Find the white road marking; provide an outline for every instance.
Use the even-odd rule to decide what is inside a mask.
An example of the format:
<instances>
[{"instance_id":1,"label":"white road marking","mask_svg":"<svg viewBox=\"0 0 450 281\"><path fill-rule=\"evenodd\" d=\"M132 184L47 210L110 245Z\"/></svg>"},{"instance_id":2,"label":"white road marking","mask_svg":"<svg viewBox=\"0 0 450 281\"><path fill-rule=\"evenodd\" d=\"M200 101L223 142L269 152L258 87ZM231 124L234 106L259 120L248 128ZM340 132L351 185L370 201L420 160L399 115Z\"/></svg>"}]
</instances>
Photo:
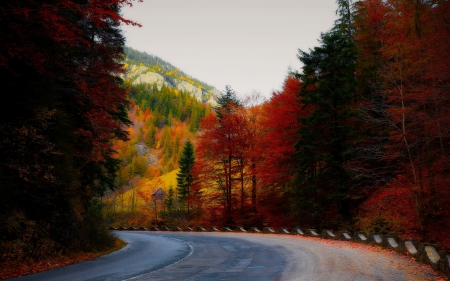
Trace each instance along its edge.
<instances>
[{"instance_id":1,"label":"white road marking","mask_svg":"<svg viewBox=\"0 0 450 281\"><path fill-rule=\"evenodd\" d=\"M146 273L130 278L122 280L123 281L127 281L131 280L136 279L147 274L155 272L166 268L174 265L186 259L191 256L194 252L194 249L192 245L191 246L188 242L178 239L169 237L159 236L165 238L177 241L182 242L188 245L190 250L189 254L184 257L181 259L173 263L159 269Z\"/></svg>"}]
</instances>

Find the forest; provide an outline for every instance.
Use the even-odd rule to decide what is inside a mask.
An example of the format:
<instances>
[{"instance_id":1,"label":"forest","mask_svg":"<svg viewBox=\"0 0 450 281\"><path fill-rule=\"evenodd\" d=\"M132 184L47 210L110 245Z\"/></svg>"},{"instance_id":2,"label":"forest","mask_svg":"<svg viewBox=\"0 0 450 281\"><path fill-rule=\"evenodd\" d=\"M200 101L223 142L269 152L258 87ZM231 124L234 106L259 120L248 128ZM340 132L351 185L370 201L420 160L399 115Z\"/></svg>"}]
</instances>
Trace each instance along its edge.
<instances>
[{"instance_id":1,"label":"forest","mask_svg":"<svg viewBox=\"0 0 450 281\"><path fill-rule=\"evenodd\" d=\"M258 95L241 98L229 86L218 100L214 111L201 120L199 131L192 150L183 150L182 158L194 158L188 163L180 159L176 194L185 223L193 225L240 226L306 227L357 230L409 237L450 247L450 239L443 234L450 232L450 210L446 207L450 202L450 129L450 74L448 66L450 50L450 3L446 1L349 1L341 0L337 12L339 18L332 29L322 34L318 46L308 50L299 50L298 58L304 66L287 77L283 89L264 102ZM173 215L163 223L173 223Z\"/></svg>"},{"instance_id":2,"label":"forest","mask_svg":"<svg viewBox=\"0 0 450 281\"><path fill-rule=\"evenodd\" d=\"M287 75L283 87L266 99L257 94L243 97L228 85L221 95L214 96L213 87L189 76L164 60L126 47L119 24L139 25L120 16L120 7L134 4L131 0L100 1L90 0L43 1L19 0L0 2L0 75L3 97L0 107L0 257L2 261L38 260L51 255L110 249L114 243L107 230L107 226L188 226L301 227L341 229L389 234L435 243L445 248L450 247L450 197L450 2L445 0L338 0L337 20L331 29L322 33L316 47L297 52L302 68ZM129 77L137 69L161 75L165 83L139 83ZM176 87L181 82L193 86L202 94L201 98ZM151 196L160 189L166 194L162 197Z\"/></svg>"},{"instance_id":3,"label":"forest","mask_svg":"<svg viewBox=\"0 0 450 281\"><path fill-rule=\"evenodd\" d=\"M115 242L101 222L102 214L99 198L108 190L115 188L115 175L119 168L113 145L113 139L127 140L129 134L123 129L131 123L128 118L129 92L120 77L124 72L122 61L125 41L120 28L121 24L138 25L120 15L120 8L134 2L126 0L96 1L78 0L53 1L19 0L15 1L0 1L0 77L2 100L0 108L0 269L10 269L29 261L39 261L51 256L66 255L81 251L94 252L113 248Z\"/></svg>"}]
</instances>

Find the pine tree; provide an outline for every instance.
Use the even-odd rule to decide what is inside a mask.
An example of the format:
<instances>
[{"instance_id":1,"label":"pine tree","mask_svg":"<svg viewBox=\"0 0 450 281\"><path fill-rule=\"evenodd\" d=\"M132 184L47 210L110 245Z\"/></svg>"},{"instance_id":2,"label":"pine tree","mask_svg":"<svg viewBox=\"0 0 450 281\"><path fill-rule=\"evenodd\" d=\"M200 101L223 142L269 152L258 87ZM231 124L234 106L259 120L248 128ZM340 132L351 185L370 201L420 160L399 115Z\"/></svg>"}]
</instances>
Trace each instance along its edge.
<instances>
[{"instance_id":1,"label":"pine tree","mask_svg":"<svg viewBox=\"0 0 450 281\"><path fill-rule=\"evenodd\" d=\"M53 1L19 0L0 2L0 79L4 99L0 106L0 186L2 213L0 217L0 237L6 241L13 241L24 237L22 232L26 230L30 237L41 237L49 247L45 252L49 255L52 250L58 252L77 246L83 232L87 235L95 227L102 228L99 222L89 225L92 208L98 211L98 204L94 204L93 199L114 187L114 180L118 162L114 157L113 139L127 139L127 133L122 129L130 123L127 116L127 89L120 87L123 70L120 63L123 53L124 38L120 30L120 22L131 23L120 16L120 7L128 1ZM16 250L29 258L38 258L36 253L42 252L31 246ZM26 223L31 227L11 227L9 223L16 220ZM91 240L95 249L100 247L94 240L101 236L96 235L83 241ZM13 242L17 245L26 245L21 242ZM41 245L36 239L32 244ZM89 248L89 243L81 243Z\"/></svg>"},{"instance_id":2,"label":"pine tree","mask_svg":"<svg viewBox=\"0 0 450 281\"><path fill-rule=\"evenodd\" d=\"M194 149L192 143L189 141L187 141L184 146L179 162L180 171L177 175L177 189L181 203L186 204L188 214L190 209L189 198L191 194L191 188L193 184L192 168L194 164L195 160L194 155Z\"/></svg>"},{"instance_id":3,"label":"pine tree","mask_svg":"<svg viewBox=\"0 0 450 281\"><path fill-rule=\"evenodd\" d=\"M171 214L174 204L174 195L173 186L171 185L170 184L167 197L164 199L164 203L168 210L169 214Z\"/></svg>"},{"instance_id":4,"label":"pine tree","mask_svg":"<svg viewBox=\"0 0 450 281\"><path fill-rule=\"evenodd\" d=\"M222 118L223 114L232 113L235 106L241 106L241 103L237 97L236 94L232 88L228 85L227 84L226 89L225 94L224 94L218 98L217 103L218 104L215 108L217 117L220 119Z\"/></svg>"},{"instance_id":5,"label":"pine tree","mask_svg":"<svg viewBox=\"0 0 450 281\"><path fill-rule=\"evenodd\" d=\"M350 178L345 166L351 157L353 143L356 138L355 119L356 113L353 107L357 99L356 92L355 66L356 52L347 24L349 19L343 18L333 29L321 36L321 45L308 52L300 51L299 58L303 65L303 73L298 76L304 83L300 94L304 108L311 110L311 114L304 118L300 118L301 124L299 131L299 139L296 145L298 168L296 179L297 206L311 218L316 226L320 226L325 218L324 214L329 211L334 210L346 220L350 220L349 189L348 182ZM347 3L338 10L342 17L348 17L348 1L339 1Z\"/></svg>"}]
</instances>

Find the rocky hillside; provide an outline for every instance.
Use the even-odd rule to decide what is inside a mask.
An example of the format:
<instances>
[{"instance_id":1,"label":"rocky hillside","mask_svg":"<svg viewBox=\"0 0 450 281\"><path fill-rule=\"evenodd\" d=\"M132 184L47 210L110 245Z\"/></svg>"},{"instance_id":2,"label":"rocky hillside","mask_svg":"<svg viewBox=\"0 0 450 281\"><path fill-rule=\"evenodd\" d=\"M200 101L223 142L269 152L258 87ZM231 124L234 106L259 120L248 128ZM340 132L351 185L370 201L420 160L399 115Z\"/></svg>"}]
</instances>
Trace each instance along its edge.
<instances>
[{"instance_id":1,"label":"rocky hillside","mask_svg":"<svg viewBox=\"0 0 450 281\"><path fill-rule=\"evenodd\" d=\"M132 85L147 84L156 84L156 85L160 91L163 85L177 89L181 91L189 93L196 98L199 102L207 103L214 107L216 104L217 97L221 95L221 92L212 86L191 77L169 63L155 56L140 52L126 46L125 51L126 58L124 66L127 70L126 74L123 78L129 81Z\"/></svg>"}]
</instances>

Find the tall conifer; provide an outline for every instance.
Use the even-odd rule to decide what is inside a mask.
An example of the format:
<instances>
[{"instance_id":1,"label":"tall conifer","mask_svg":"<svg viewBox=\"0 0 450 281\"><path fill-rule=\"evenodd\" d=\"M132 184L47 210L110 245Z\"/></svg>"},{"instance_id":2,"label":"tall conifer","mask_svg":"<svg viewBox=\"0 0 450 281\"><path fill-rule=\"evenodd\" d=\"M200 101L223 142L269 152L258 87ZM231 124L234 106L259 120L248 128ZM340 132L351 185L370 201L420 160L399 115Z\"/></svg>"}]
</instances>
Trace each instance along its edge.
<instances>
[{"instance_id":1,"label":"tall conifer","mask_svg":"<svg viewBox=\"0 0 450 281\"><path fill-rule=\"evenodd\" d=\"M194 164L195 160L194 153L194 149L192 143L189 141L187 141L183 149L179 162L180 171L177 175L177 188L179 197L181 202L186 204L187 208L187 212L189 213L190 207L189 197L191 192L191 188L193 184L192 168Z\"/></svg>"},{"instance_id":2,"label":"tall conifer","mask_svg":"<svg viewBox=\"0 0 450 281\"><path fill-rule=\"evenodd\" d=\"M332 30L321 35L320 46L308 52L300 51L299 58L303 65L303 71L299 76L303 83L303 87L300 94L304 108L311 110L311 114L304 118L300 118L301 124L299 131L299 139L296 145L298 168L296 179L296 185L297 203L300 210L309 217L316 226L323 226L326 213L334 210L346 220L350 219L349 198L349 175L346 170L347 163L351 157L353 143L356 138L355 117L355 111L353 107L357 99L356 92L355 66L356 52L351 36L350 25L350 12L349 1L338 1L339 6L338 13L341 17Z\"/></svg>"}]
</instances>

